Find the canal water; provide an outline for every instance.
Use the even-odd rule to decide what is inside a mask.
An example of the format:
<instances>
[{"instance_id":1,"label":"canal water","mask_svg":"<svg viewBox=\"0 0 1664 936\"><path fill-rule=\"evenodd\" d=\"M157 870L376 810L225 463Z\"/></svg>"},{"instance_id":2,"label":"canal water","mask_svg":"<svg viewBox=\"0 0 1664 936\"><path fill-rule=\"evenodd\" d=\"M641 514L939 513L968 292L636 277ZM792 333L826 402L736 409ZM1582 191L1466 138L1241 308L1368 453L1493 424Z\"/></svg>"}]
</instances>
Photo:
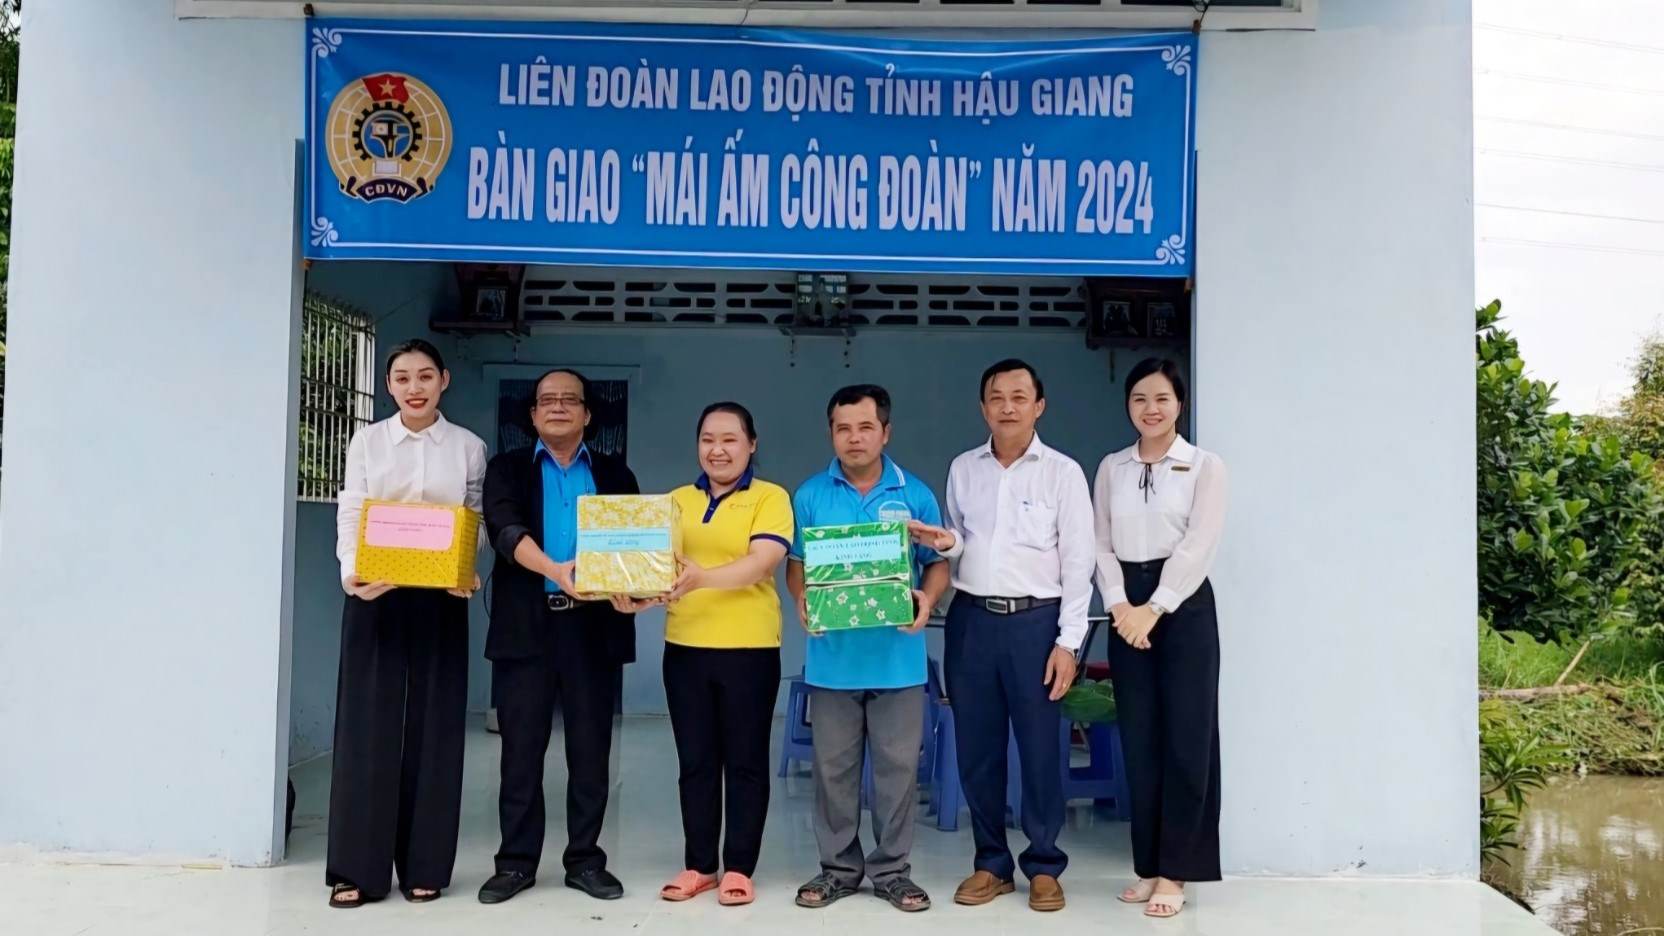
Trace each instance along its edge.
<instances>
[{"instance_id":1,"label":"canal water","mask_svg":"<svg viewBox=\"0 0 1664 936\"><path fill-rule=\"evenodd\" d=\"M1505 855L1512 866L1494 874L1530 904L1538 917L1562 933L1583 936L1664 936L1664 778L1592 776L1560 779L1531 795L1518 833L1520 848Z\"/></svg>"}]
</instances>

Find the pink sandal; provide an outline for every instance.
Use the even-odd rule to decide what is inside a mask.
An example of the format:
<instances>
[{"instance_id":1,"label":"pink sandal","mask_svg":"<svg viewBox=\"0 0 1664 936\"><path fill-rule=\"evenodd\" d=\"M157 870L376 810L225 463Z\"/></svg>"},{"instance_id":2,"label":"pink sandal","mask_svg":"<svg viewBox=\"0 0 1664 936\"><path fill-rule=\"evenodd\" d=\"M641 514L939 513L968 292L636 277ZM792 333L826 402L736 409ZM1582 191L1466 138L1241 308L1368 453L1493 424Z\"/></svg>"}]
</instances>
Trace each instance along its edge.
<instances>
[{"instance_id":1,"label":"pink sandal","mask_svg":"<svg viewBox=\"0 0 1664 936\"><path fill-rule=\"evenodd\" d=\"M1154 893L1157 882L1156 878L1145 879L1141 878L1133 885L1125 889L1118 895L1117 899L1125 903L1148 903Z\"/></svg>"},{"instance_id":2,"label":"pink sandal","mask_svg":"<svg viewBox=\"0 0 1664 936\"><path fill-rule=\"evenodd\" d=\"M753 883L749 877L735 872L728 872L722 877L719 894L719 904L723 906L738 906L750 904L755 900Z\"/></svg>"},{"instance_id":3,"label":"pink sandal","mask_svg":"<svg viewBox=\"0 0 1664 936\"><path fill-rule=\"evenodd\" d=\"M660 895L663 900L674 902L686 901L717 887L717 878L713 875L707 875L691 870L685 870L679 874L668 884L661 889Z\"/></svg>"},{"instance_id":4,"label":"pink sandal","mask_svg":"<svg viewBox=\"0 0 1664 936\"><path fill-rule=\"evenodd\" d=\"M1184 909L1186 898L1184 891L1166 894L1160 893L1153 894L1144 912L1145 916L1160 919L1169 919L1176 916Z\"/></svg>"}]
</instances>

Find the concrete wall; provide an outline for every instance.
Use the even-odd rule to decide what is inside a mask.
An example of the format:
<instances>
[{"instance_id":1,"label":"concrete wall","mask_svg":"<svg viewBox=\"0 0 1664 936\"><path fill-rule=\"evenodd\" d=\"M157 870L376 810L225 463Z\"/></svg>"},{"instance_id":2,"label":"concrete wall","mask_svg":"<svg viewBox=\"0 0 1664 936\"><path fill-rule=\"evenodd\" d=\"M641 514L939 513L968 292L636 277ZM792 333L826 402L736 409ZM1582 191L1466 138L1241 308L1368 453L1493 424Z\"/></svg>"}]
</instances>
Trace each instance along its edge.
<instances>
[{"instance_id":1,"label":"concrete wall","mask_svg":"<svg viewBox=\"0 0 1664 936\"><path fill-rule=\"evenodd\" d=\"M58 849L204 857L258 865L280 857L283 742L287 734L287 594L295 481L295 141L301 131L301 34L298 22L178 23L167 0L60 0L29 6L22 68L9 308L5 491L0 540L0 841Z\"/></svg>"},{"instance_id":2,"label":"concrete wall","mask_svg":"<svg viewBox=\"0 0 1664 936\"><path fill-rule=\"evenodd\" d=\"M1226 458L1232 472L1232 513L1216 573L1223 625L1224 862L1234 872L1473 875L1477 872L1476 579L1472 325L1470 26L1466 0L1324 0L1317 33L1205 35L1200 70L1197 374L1198 434Z\"/></svg>"},{"instance_id":3,"label":"concrete wall","mask_svg":"<svg viewBox=\"0 0 1664 936\"><path fill-rule=\"evenodd\" d=\"M15 211L4 514L0 516L0 840L57 848L271 860L288 708L284 647L293 486L292 142L299 133L302 58L298 23L175 22L168 0L64 0L29 7ZM1200 68L1197 390L1198 439L1226 457L1234 473L1234 509L1217 573L1224 617L1225 861L1230 872L1468 875L1477 869L1471 340L1472 232L1470 26L1467 0L1324 0L1316 33L1207 33ZM638 366L642 425L677 429L632 441L632 459L649 487L684 481L694 470L687 428L705 396L730 392L758 403L767 475L794 481L825 455L778 445L803 408L778 387L875 377L892 383L919 364L907 348L864 338L847 373L831 348L810 348L796 376L783 367L779 337L759 334L717 356L709 339L631 351L577 333L518 361ZM979 432L970 387L989 354L940 341L950 362L935 384L902 397L898 454L931 479ZM1086 428L1120 423L1090 411L1082 418L1054 412L1049 438L1090 462L1113 441ZM660 381L680 371L670 357L699 356L713 373L697 397ZM513 348L479 341L455 363L465 373L517 358ZM490 421L483 402L459 392L451 411L464 422ZM1067 371L1056 356L1084 351L1000 344ZM649 704L650 659L632 675L632 705ZM224 158L226 113L239 114L237 158ZM89 129L122 142L119 157L87 142ZM1087 406L1092 390L1058 387L1053 397ZM746 380L724 374L737 360L756 363Z\"/></svg>"}]
</instances>

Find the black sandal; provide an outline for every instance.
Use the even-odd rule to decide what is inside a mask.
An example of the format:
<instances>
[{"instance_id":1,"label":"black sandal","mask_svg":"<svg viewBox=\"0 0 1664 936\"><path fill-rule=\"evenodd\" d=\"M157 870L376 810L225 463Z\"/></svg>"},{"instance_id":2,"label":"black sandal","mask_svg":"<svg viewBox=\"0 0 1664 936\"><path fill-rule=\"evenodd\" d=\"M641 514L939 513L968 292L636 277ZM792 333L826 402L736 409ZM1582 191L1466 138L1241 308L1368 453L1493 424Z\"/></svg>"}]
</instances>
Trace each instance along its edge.
<instances>
[{"instance_id":1,"label":"black sandal","mask_svg":"<svg viewBox=\"0 0 1664 936\"><path fill-rule=\"evenodd\" d=\"M857 888L840 883L831 873L823 871L798 889L795 901L798 906L813 909L823 908L845 897L853 895L857 892Z\"/></svg>"},{"instance_id":2,"label":"black sandal","mask_svg":"<svg viewBox=\"0 0 1664 936\"><path fill-rule=\"evenodd\" d=\"M905 876L895 876L884 881L874 883L874 892L876 896L887 901L895 908L904 912L917 912L929 909L931 904L928 894L920 887Z\"/></svg>"},{"instance_id":3,"label":"black sandal","mask_svg":"<svg viewBox=\"0 0 1664 936\"><path fill-rule=\"evenodd\" d=\"M329 902L330 908L343 909L353 909L362 906L366 901L360 888L350 883L338 883L332 887ZM348 890L357 892L355 896L349 899L343 899L340 895Z\"/></svg>"},{"instance_id":4,"label":"black sandal","mask_svg":"<svg viewBox=\"0 0 1664 936\"><path fill-rule=\"evenodd\" d=\"M430 890L427 888L408 888L406 889L401 889L403 895L407 902L414 903L427 903L438 899L442 894L442 890L436 888L426 895L416 895L415 890Z\"/></svg>"}]
</instances>

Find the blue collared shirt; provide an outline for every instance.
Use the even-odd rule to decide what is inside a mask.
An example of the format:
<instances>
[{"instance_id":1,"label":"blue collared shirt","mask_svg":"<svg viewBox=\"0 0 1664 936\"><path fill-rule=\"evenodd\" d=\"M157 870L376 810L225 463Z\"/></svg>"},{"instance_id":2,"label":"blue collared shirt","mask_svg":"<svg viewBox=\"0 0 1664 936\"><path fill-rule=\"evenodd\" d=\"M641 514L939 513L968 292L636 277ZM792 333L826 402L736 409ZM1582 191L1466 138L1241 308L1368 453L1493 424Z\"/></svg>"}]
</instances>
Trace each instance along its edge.
<instances>
[{"instance_id":1,"label":"blue collared shirt","mask_svg":"<svg viewBox=\"0 0 1664 936\"><path fill-rule=\"evenodd\" d=\"M903 469L885 455L881 480L863 496L845 477L840 463L834 458L827 470L804 481L793 498L796 532L791 556L800 562L803 557L803 528L887 520L918 520L928 524L941 525L941 512L935 495L923 481ZM886 628L838 632L808 639L806 646L805 681L815 687L843 690L895 689L923 685L927 679L927 654L925 633L906 635L896 629ZM913 546L913 584L916 588L927 566L945 560L927 546Z\"/></svg>"},{"instance_id":2,"label":"blue collared shirt","mask_svg":"<svg viewBox=\"0 0 1664 936\"><path fill-rule=\"evenodd\" d=\"M581 445L571 464L563 467L540 439L534 449L534 457L541 466L543 497L543 550L556 563L575 560L577 541L577 497L597 493L591 466L591 455L586 445ZM561 589L551 580L545 579L545 592L556 593Z\"/></svg>"}]
</instances>

